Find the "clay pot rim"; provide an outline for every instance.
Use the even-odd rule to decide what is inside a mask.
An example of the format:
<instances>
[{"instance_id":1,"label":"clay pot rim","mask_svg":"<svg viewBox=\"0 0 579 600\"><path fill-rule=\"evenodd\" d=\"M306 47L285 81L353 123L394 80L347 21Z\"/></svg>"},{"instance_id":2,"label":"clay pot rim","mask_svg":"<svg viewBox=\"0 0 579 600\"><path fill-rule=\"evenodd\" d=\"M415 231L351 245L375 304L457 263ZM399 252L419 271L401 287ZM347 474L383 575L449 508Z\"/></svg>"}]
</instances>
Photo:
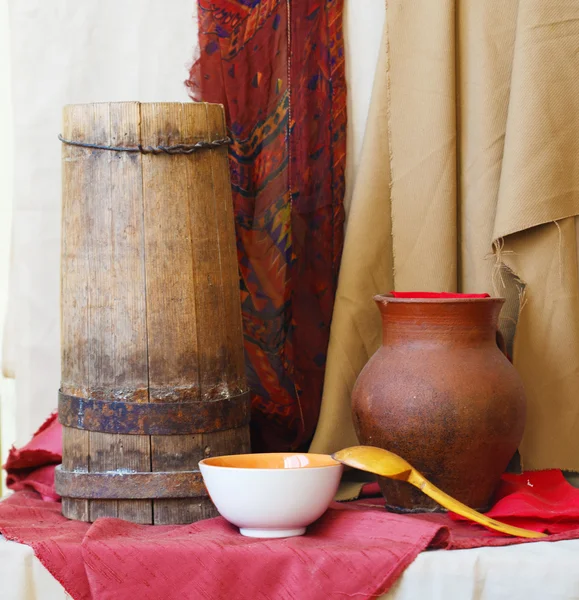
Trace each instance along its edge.
<instances>
[{"instance_id":1,"label":"clay pot rim","mask_svg":"<svg viewBox=\"0 0 579 600\"><path fill-rule=\"evenodd\" d=\"M378 294L373 297L373 301L381 303L420 304L458 304L481 303L487 303L491 302L504 304L506 300L504 297L469 298L399 298L395 297L390 294Z\"/></svg>"}]
</instances>

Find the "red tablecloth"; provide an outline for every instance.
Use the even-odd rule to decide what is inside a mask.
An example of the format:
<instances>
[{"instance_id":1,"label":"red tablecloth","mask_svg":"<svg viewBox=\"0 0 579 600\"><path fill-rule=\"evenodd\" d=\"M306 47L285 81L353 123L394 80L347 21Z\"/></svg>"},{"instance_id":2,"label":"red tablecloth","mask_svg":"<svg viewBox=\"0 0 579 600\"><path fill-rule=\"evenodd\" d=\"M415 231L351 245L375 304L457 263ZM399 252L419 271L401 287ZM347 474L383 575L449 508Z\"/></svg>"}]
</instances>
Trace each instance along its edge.
<instances>
[{"instance_id":1,"label":"red tablecloth","mask_svg":"<svg viewBox=\"0 0 579 600\"><path fill-rule=\"evenodd\" d=\"M156 600L236 599L246 600L273 599L325 600L333 598L372 598L385 592L419 553L427 548L470 548L532 542L504 536L446 514L398 515L385 512L380 498L365 498L357 502L332 506L328 512L301 537L278 540L257 540L241 536L235 528L220 518L182 526L143 526L108 518L89 524L66 520L60 513L60 503L42 499L37 490L47 498L55 497L50 485L50 471L59 452L59 426L53 417L38 433L27 447L11 453L7 466L11 485L21 490L0 503L0 531L6 538L30 545L39 559L74 599ZM513 524L554 533L546 541L579 538L579 492L566 482L558 470L505 476L491 514Z\"/></svg>"}]
</instances>

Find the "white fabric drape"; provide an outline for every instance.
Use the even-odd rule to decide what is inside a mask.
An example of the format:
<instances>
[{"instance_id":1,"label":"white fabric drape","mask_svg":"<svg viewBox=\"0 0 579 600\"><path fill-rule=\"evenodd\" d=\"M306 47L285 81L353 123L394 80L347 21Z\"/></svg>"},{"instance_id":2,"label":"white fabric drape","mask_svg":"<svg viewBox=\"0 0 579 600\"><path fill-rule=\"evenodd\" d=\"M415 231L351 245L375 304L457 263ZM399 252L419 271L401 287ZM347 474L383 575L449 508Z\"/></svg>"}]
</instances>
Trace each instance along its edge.
<instances>
[{"instance_id":1,"label":"white fabric drape","mask_svg":"<svg viewBox=\"0 0 579 600\"><path fill-rule=\"evenodd\" d=\"M195 0L173 0L166 2L151 0L100 0L94 3L69 0L8 0L10 18L14 144L13 236L9 302L5 334L3 371L16 378L15 440L3 440L3 445L25 443L51 410L55 409L60 376L59 325L60 206L61 199L60 162L61 149L57 137L61 127L62 108L64 104L105 101L188 101L184 82L196 39Z\"/></svg>"},{"instance_id":2,"label":"white fabric drape","mask_svg":"<svg viewBox=\"0 0 579 600\"><path fill-rule=\"evenodd\" d=\"M365 131L385 17L385 0L344 0L343 25L346 61L347 99L347 143L345 207L347 220L355 181L359 171L362 146Z\"/></svg>"},{"instance_id":3,"label":"white fabric drape","mask_svg":"<svg viewBox=\"0 0 579 600\"><path fill-rule=\"evenodd\" d=\"M11 75L10 35L7 0L0 0L0 138L1 142L0 147L0 363L3 355L2 343L4 320L8 298L10 243L13 174L12 130ZM14 381L4 378L0 368L0 464L3 464L8 454L7 443L2 440L12 440L14 436L13 418L14 404ZM0 495L4 489L0 482Z\"/></svg>"}]
</instances>

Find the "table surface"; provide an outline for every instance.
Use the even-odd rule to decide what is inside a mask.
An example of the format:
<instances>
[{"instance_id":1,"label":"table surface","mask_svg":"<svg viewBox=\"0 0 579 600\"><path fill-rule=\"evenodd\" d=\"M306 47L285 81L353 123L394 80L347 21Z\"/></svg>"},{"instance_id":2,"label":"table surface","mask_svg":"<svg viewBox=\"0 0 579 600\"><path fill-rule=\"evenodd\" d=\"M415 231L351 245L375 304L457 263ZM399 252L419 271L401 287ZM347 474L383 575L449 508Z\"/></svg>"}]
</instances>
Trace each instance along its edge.
<instances>
[{"instance_id":1,"label":"table surface","mask_svg":"<svg viewBox=\"0 0 579 600\"><path fill-rule=\"evenodd\" d=\"M579 540L554 542L541 542L505 547L447 551L430 551L420 554L390 591L380 600L560 600L579 600ZM42 565L28 546L8 541L0 535L0 600L71 600L63 588Z\"/></svg>"}]
</instances>

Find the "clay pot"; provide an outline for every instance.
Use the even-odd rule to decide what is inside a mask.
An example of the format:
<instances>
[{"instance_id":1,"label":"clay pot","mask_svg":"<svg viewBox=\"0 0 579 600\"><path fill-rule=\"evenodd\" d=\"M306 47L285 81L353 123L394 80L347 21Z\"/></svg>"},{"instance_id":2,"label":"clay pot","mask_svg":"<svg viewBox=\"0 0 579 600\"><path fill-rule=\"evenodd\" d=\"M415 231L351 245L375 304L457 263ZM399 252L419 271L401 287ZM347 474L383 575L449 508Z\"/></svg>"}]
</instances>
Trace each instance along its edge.
<instances>
[{"instance_id":1,"label":"clay pot","mask_svg":"<svg viewBox=\"0 0 579 600\"><path fill-rule=\"evenodd\" d=\"M354 425L361 444L376 446L392 451L408 461L437 486L457 499L478 510L488 509L501 476L520 443L524 427L526 408L523 385L514 367L497 346L498 318L504 299L494 298L424 299L377 296L375 300L381 313L383 326L383 345L372 357L359 375L352 394ZM387 507L399 511L441 510L439 506L407 482L379 479Z\"/></svg>"}]
</instances>

